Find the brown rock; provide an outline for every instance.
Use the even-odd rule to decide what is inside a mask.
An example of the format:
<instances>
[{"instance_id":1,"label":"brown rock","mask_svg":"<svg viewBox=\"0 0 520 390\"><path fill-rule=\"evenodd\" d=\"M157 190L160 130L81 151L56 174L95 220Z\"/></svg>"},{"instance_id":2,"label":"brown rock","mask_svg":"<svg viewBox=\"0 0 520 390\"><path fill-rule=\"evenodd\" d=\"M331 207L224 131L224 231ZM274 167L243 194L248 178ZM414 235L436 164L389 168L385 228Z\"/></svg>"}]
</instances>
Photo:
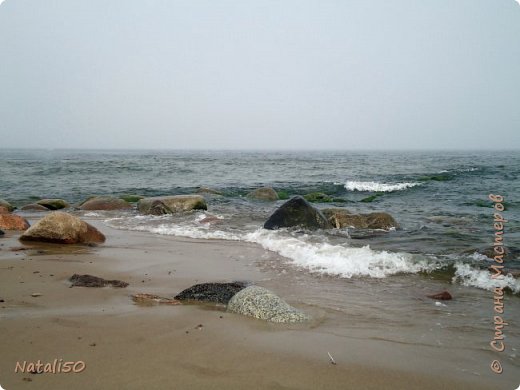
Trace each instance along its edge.
<instances>
[{"instance_id":1,"label":"brown rock","mask_svg":"<svg viewBox=\"0 0 520 390\"><path fill-rule=\"evenodd\" d=\"M102 278L86 274L83 275L75 274L68 280L72 283L71 287L75 286L84 287L104 287L110 285L114 287L123 288L127 287L129 284L126 282L118 280L106 280Z\"/></svg>"},{"instance_id":2,"label":"brown rock","mask_svg":"<svg viewBox=\"0 0 520 390\"><path fill-rule=\"evenodd\" d=\"M277 193L273 188L269 187L262 187L264 188L259 188L255 190L248 193L247 196L249 198L265 201L274 201L279 200L279 197Z\"/></svg>"},{"instance_id":3,"label":"brown rock","mask_svg":"<svg viewBox=\"0 0 520 390\"><path fill-rule=\"evenodd\" d=\"M79 208L82 210L113 210L128 209L132 207L129 203L124 200L117 198L106 196L97 197L91 198L82 203Z\"/></svg>"},{"instance_id":4,"label":"brown rock","mask_svg":"<svg viewBox=\"0 0 520 390\"><path fill-rule=\"evenodd\" d=\"M25 241L35 241L68 244L91 243L101 243L105 241L105 236L94 227L78 218L69 214L62 212L52 212L41 219L21 235L20 240Z\"/></svg>"},{"instance_id":5,"label":"brown rock","mask_svg":"<svg viewBox=\"0 0 520 390\"><path fill-rule=\"evenodd\" d=\"M26 211L49 211L49 209L41 205L34 203L32 204L28 204L20 208L22 209L19 210Z\"/></svg>"},{"instance_id":6,"label":"brown rock","mask_svg":"<svg viewBox=\"0 0 520 390\"><path fill-rule=\"evenodd\" d=\"M133 301L139 304L145 305L164 304L175 305L179 305L183 303L178 300L171 298L159 297L161 296L145 293L140 293L132 295Z\"/></svg>"},{"instance_id":7,"label":"brown rock","mask_svg":"<svg viewBox=\"0 0 520 390\"><path fill-rule=\"evenodd\" d=\"M0 205L0 214L9 214L10 212L10 211L7 207L3 206Z\"/></svg>"},{"instance_id":8,"label":"brown rock","mask_svg":"<svg viewBox=\"0 0 520 390\"><path fill-rule=\"evenodd\" d=\"M13 214L0 214L0 228L4 230L24 230L28 229L30 225L29 225L28 221L20 216Z\"/></svg>"},{"instance_id":9,"label":"brown rock","mask_svg":"<svg viewBox=\"0 0 520 390\"><path fill-rule=\"evenodd\" d=\"M452 299L452 295L446 290L435 294L429 295L426 296L429 298L431 298L437 300L450 300Z\"/></svg>"},{"instance_id":10,"label":"brown rock","mask_svg":"<svg viewBox=\"0 0 520 390\"><path fill-rule=\"evenodd\" d=\"M4 207L10 212L14 210L16 208L13 206L8 202L3 199L0 199L0 206Z\"/></svg>"},{"instance_id":11,"label":"brown rock","mask_svg":"<svg viewBox=\"0 0 520 390\"><path fill-rule=\"evenodd\" d=\"M138 205L138 209L141 213L158 215L162 214L171 213L183 212L198 209L207 210L207 203L201 195L175 195L173 196L150 197L139 200Z\"/></svg>"},{"instance_id":12,"label":"brown rock","mask_svg":"<svg viewBox=\"0 0 520 390\"><path fill-rule=\"evenodd\" d=\"M207 223L209 224L218 223L222 220L221 219L213 215L207 215L206 217L199 221L199 223L203 223L201 224Z\"/></svg>"},{"instance_id":13,"label":"brown rock","mask_svg":"<svg viewBox=\"0 0 520 390\"><path fill-rule=\"evenodd\" d=\"M352 214L349 210L341 208L331 208L322 210L322 212L333 226L337 228L352 227L360 229L380 229L387 230L391 228L396 228L399 226L395 220L390 214L382 212L378 212L366 214Z\"/></svg>"}]
</instances>

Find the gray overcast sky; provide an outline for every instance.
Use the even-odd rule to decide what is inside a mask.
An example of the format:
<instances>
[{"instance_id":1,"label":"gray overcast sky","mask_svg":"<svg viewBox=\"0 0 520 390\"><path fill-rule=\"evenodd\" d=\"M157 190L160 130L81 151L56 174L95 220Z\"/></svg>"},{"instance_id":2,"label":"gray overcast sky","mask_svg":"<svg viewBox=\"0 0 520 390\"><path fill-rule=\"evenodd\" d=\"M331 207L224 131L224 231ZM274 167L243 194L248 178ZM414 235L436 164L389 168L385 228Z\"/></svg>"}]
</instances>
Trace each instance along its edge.
<instances>
[{"instance_id":1,"label":"gray overcast sky","mask_svg":"<svg viewBox=\"0 0 520 390\"><path fill-rule=\"evenodd\" d=\"M238 1L193 0L179 1L47 0L7 0L0 5L0 147L89 148L242 149L412 149L520 148L520 5L513 0L476 0Z\"/></svg>"}]
</instances>

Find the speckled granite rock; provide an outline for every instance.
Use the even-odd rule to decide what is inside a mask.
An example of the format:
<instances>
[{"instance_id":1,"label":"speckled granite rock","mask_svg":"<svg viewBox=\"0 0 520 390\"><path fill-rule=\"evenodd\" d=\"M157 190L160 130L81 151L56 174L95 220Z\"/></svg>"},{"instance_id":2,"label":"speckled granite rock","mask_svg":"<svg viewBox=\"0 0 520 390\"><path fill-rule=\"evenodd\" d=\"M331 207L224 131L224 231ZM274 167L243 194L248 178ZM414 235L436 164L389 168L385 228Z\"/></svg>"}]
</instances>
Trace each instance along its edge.
<instances>
[{"instance_id":1,"label":"speckled granite rock","mask_svg":"<svg viewBox=\"0 0 520 390\"><path fill-rule=\"evenodd\" d=\"M308 316L304 313L293 307L288 304L279 297L270 291L262 287L256 286L249 286L240 291L232 297L228 304L228 311L276 323L293 323L308 320Z\"/></svg>"},{"instance_id":2,"label":"speckled granite rock","mask_svg":"<svg viewBox=\"0 0 520 390\"><path fill-rule=\"evenodd\" d=\"M235 282L231 283L209 283L197 284L186 289L174 297L178 300L190 300L212 302L227 304L232 297L238 292L246 287L246 284L242 282Z\"/></svg>"}]
</instances>

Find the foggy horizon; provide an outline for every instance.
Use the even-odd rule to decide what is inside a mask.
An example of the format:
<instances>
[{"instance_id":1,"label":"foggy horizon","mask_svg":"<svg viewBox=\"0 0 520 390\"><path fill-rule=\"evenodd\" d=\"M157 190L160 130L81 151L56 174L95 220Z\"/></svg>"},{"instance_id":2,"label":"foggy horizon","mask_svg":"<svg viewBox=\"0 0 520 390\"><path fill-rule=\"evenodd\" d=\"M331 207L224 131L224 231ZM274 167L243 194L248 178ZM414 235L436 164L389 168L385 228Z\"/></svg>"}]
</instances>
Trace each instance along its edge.
<instances>
[{"instance_id":1,"label":"foggy horizon","mask_svg":"<svg viewBox=\"0 0 520 390\"><path fill-rule=\"evenodd\" d=\"M197 151L488 151L520 150L520 44L520 6L515 0L446 2L381 1L309 2L239 1L154 1L146 4L136 1L55 1L43 4L22 0L0 1L0 119L0 149L136 150Z\"/></svg>"}]
</instances>

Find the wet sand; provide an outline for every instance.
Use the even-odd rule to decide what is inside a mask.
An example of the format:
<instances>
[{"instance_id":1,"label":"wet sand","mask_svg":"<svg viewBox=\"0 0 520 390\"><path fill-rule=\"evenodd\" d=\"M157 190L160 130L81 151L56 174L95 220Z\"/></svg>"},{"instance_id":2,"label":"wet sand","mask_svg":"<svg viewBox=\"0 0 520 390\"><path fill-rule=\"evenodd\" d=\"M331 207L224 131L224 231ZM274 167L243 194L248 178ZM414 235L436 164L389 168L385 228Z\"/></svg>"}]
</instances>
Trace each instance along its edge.
<instances>
[{"instance_id":1,"label":"wet sand","mask_svg":"<svg viewBox=\"0 0 520 390\"><path fill-rule=\"evenodd\" d=\"M428 344L391 342L386 339L355 330L347 337L341 321L316 305L301 305L297 298L301 286L284 286L272 278L275 270L258 266L258 259L276 260L276 256L255 245L235 242L194 240L115 230L93 221L107 235L107 243L97 247L22 244L17 240L18 234L10 233L0 240L0 314L0 384L6 389L201 389L487 389L513 388L514 372L499 376L487 372L481 361L449 347L435 348ZM145 306L133 304L131 294L150 293L170 297L197 282L246 280L268 287L292 304L310 313L315 320L303 325L277 325L225 312L224 308L209 305ZM49 362L57 359L85 362L86 368L80 373L14 373L16 362ZM126 288L70 288L67 279L74 273L95 275L108 279L120 279L131 284ZM455 369L455 362L468 366L468 370ZM330 364L329 351L337 364ZM27 249L11 251L18 246Z\"/></svg>"}]
</instances>

